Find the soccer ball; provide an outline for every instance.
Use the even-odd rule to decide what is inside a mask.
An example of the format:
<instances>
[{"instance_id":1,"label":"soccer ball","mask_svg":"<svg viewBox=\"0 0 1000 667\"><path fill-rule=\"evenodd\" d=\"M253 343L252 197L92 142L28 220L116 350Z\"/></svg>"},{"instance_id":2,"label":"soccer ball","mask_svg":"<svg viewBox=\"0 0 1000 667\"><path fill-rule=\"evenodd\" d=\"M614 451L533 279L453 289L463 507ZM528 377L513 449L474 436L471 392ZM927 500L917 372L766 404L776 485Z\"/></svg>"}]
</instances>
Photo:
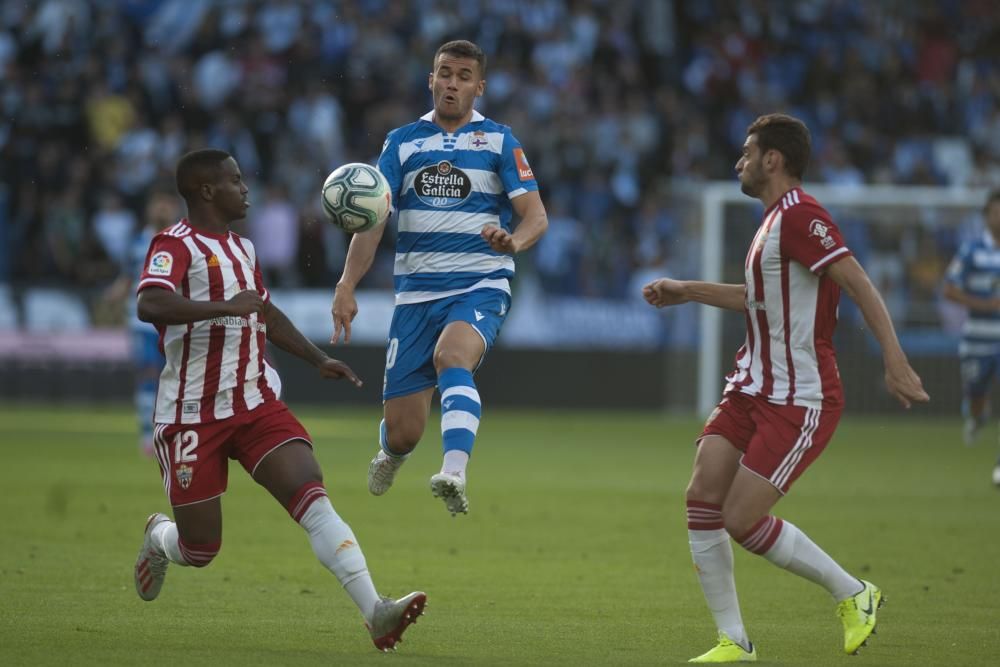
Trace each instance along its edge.
<instances>
[{"instance_id":1,"label":"soccer ball","mask_svg":"<svg viewBox=\"0 0 1000 667\"><path fill-rule=\"evenodd\" d=\"M367 231L385 222L389 215L391 207L391 198L390 187L386 179L376 168L364 163L348 163L337 168L325 180L322 190L322 203L324 212L332 223L347 232L352 233Z\"/></svg>"}]
</instances>

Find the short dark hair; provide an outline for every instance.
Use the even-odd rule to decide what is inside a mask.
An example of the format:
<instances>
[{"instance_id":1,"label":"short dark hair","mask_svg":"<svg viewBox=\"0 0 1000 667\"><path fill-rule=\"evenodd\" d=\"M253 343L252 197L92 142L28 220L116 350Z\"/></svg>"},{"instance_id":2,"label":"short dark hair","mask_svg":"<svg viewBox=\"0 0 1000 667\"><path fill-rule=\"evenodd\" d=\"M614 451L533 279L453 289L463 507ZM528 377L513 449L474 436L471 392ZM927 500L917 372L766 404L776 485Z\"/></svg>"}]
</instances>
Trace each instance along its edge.
<instances>
[{"instance_id":1,"label":"short dark hair","mask_svg":"<svg viewBox=\"0 0 1000 667\"><path fill-rule=\"evenodd\" d=\"M446 53L453 56L468 58L476 60L479 68L480 78L484 78L486 73L487 59L485 53L479 46L472 42L467 40L454 40L441 45L437 50L434 56L434 62L435 66L440 55Z\"/></svg>"},{"instance_id":2,"label":"short dark hair","mask_svg":"<svg viewBox=\"0 0 1000 667\"><path fill-rule=\"evenodd\" d=\"M811 137L808 128L801 120L785 114L776 113L759 116L747 129L746 135L756 134L758 144L762 153L771 150L777 150L784 158L786 170L792 177L801 180L807 168L811 151Z\"/></svg>"},{"instance_id":3,"label":"short dark hair","mask_svg":"<svg viewBox=\"0 0 1000 667\"><path fill-rule=\"evenodd\" d=\"M192 151L184 155L178 162L176 169L176 185L178 193L187 201L193 200L197 195L202 184L218 182L221 177L221 163L233 156L222 150L209 148Z\"/></svg>"},{"instance_id":4,"label":"short dark hair","mask_svg":"<svg viewBox=\"0 0 1000 667\"><path fill-rule=\"evenodd\" d=\"M990 207L995 204L1000 204L1000 189L995 189L990 192L987 197L984 207L984 213L987 212Z\"/></svg>"}]
</instances>

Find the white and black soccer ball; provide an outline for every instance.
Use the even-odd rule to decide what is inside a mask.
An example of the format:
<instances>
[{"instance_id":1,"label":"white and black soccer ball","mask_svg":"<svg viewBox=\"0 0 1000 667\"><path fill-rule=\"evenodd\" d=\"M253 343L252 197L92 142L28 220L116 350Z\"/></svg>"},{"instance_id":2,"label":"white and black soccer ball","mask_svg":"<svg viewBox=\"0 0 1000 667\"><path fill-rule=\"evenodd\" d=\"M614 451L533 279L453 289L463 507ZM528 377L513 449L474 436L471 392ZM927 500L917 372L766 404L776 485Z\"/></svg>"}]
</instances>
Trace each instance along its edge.
<instances>
[{"instance_id":1,"label":"white and black soccer ball","mask_svg":"<svg viewBox=\"0 0 1000 667\"><path fill-rule=\"evenodd\" d=\"M348 163L337 168L326 178L322 190L322 201L323 209L327 217L333 224L347 232L354 233L366 231L384 223L389 216L391 209L391 199L390 186L384 176L374 167L364 163Z\"/></svg>"}]
</instances>

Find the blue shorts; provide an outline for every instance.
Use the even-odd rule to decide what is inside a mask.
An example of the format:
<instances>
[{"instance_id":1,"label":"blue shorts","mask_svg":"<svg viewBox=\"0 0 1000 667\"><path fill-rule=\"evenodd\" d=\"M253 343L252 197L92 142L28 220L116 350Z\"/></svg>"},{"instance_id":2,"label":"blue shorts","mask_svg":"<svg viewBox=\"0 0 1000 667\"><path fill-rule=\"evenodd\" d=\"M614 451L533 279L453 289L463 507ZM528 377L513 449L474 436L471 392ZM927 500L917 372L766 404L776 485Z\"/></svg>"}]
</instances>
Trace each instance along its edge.
<instances>
[{"instance_id":1,"label":"blue shorts","mask_svg":"<svg viewBox=\"0 0 1000 667\"><path fill-rule=\"evenodd\" d=\"M482 289L432 301L411 304L397 305L394 310L389 333L383 391L383 400L411 394L437 385L437 375L433 361L434 350L440 335L448 324L458 321L467 322L479 333L485 343L486 354L494 344L510 307L510 295L503 291L494 289Z\"/></svg>"},{"instance_id":2,"label":"blue shorts","mask_svg":"<svg viewBox=\"0 0 1000 667\"><path fill-rule=\"evenodd\" d=\"M1000 355L978 355L976 356L962 356L960 360L960 369L964 395L973 398L982 398L988 394L990 386L1000 367Z\"/></svg>"},{"instance_id":3,"label":"blue shorts","mask_svg":"<svg viewBox=\"0 0 1000 667\"><path fill-rule=\"evenodd\" d=\"M140 328L136 327L131 329L131 350L133 362L136 368L145 369L143 368L155 369L157 373L164 367L164 357L159 348L159 335L153 325Z\"/></svg>"}]
</instances>

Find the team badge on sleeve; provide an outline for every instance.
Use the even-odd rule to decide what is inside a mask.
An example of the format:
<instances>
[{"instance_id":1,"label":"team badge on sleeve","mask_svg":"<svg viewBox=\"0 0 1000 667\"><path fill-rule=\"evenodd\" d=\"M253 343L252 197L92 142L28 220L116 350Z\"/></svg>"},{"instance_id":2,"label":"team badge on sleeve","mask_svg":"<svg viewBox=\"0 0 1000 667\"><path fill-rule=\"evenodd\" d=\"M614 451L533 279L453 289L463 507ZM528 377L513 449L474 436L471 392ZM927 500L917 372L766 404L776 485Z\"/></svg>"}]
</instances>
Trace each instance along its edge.
<instances>
[{"instance_id":1,"label":"team badge on sleeve","mask_svg":"<svg viewBox=\"0 0 1000 667\"><path fill-rule=\"evenodd\" d=\"M154 254L150 259L148 269L148 273L151 275L170 276L173 262L172 256L169 252L161 251Z\"/></svg>"},{"instance_id":2,"label":"team badge on sleeve","mask_svg":"<svg viewBox=\"0 0 1000 667\"><path fill-rule=\"evenodd\" d=\"M522 148L513 148L513 153L517 169L518 175L521 181L526 181L534 179L533 172L529 164Z\"/></svg>"},{"instance_id":3,"label":"team badge on sleeve","mask_svg":"<svg viewBox=\"0 0 1000 667\"><path fill-rule=\"evenodd\" d=\"M821 244L824 248L828 249L835 245L836 241L833 237L828 235L829 228L821 219L813 219L810 224L810 231L809 236L815 236L819 238Z\"/></svg>"}]
</instances>

